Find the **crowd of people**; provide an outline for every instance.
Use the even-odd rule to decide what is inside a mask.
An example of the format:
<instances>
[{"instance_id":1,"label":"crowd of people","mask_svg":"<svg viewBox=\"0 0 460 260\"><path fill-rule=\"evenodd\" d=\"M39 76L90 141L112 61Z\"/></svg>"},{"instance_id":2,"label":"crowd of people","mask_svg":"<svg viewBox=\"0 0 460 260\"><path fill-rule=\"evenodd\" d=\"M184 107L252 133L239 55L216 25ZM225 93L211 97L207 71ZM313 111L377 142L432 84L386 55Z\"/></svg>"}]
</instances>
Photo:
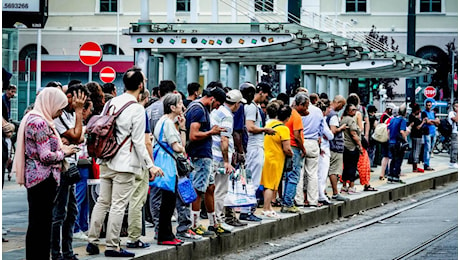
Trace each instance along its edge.
<instances>
[{"instance_id":1,"label":"crowd of people","mask_svg":"<svg viewBox=\"0 0 460 260\"><path fill-rule=\"evenodd\" d=\"M116 86L110 83L102 86L95 82L83 83L75 79L64 86L57 82L50 82L37 96L35 102L25 115L17 132L16 153L13 166L17 182L26 187L29 206L29 224L26 237L26 259L73 259L78 259L72 248L73 238L88 240L86 250L89 255L100 254L99 242L102 227L106 224L105 257L134 257L134 253L121 248L120 237L126 209L128 211L127 248L148 248L150 244L142 240L142 207L148 208L155 231L155 239L158 245L181 245L186 240L196 240L228 234L236 227L246 226L250 222L279 218L280 214L300 212L299 207L320 207L330 205L333 200L345 201L358 192L372 192L377 190L370 185L371 172L377 163L376 151L380 151L382 170L380 180L390 183L404 183L401 177L401 166L407 150L411 147L410 159L415 173L434 170L429 163L439 121L428 101L423 112L418 104L411 104L411 112L406 120L406 107L387 104L380 118L376 117L377 109L373 106L363 106L358 95L328 97L325 93L310 93L304 88L296 89L292 98L283 93L274 98L270 84L245 82L236 89L225 88L220 82L212 82L203 88L197 83L188 84L188 97L178 92L174 81L164 80L151 93L145 88L146 78L140 68L133 67L123 75L124 93L117 95ZM108 159L90 158L86 144L86 126L91 118L100 114L113 114L122 111L116 119L116 138L121 147ZM228 191L230 176L244 168L247 174L247 181L258 201L253 206L227 207L223 204ZM184 203L177 189L178 175L174 160L154 160L166 152L173 157L188 158L193 168L189 177L198 197L191 204ZM447 118L452 126L452 140L451 167L457 167L457 102ZM94 208L90 213L87 192L87 180L94 178L100 179L100 193ZM371 137L379 123L387 125L388 141L378 142ZM77 183L71 182L68 177L76 167L81 178ZM7 138L11 128L4 116L3 139ZM7 86L4 98L10 100L12 87ZM171 222L174 216L178 221L175 233ZM326 191L328 178L333 192ZM263 208L260 214L255 213L258 206ZM203 225L202 218L207 218L208 226ZM423 169L417 166L423 161Z\"/></svg>"}]
</instances>

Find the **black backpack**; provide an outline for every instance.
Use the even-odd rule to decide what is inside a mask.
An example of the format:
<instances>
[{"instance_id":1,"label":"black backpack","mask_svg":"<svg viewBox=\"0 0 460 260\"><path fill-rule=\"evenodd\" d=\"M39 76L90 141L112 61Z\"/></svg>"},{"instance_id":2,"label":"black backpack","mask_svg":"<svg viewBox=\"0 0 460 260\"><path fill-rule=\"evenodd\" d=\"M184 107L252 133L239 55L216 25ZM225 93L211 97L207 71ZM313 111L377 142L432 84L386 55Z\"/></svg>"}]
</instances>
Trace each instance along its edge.
<instances>
[{"instance_id":1,"label":"black backpack","mask_svg":"<svg viewBox=\"0 0 460 260\"><path fill-rule=\"evenodd\" d=\"M440 123L438 127L438 130L442 136L447 137L449 137L452 133L452 126L449 122L448 119L444 119L440 120Z\"/></svg>"}]
</instances>

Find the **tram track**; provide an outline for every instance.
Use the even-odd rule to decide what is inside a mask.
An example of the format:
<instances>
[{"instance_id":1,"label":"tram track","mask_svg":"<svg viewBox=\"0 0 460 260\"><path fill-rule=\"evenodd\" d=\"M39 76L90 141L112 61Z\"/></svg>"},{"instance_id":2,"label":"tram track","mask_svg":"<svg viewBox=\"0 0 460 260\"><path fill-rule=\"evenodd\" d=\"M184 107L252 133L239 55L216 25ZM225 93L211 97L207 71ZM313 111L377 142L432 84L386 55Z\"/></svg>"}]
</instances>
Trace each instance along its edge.
<instances>
[{"instance_id":1,"label":"tram track","mask_svg":"<svg viewBox=\"0 0 460 260\"><path fill-rule=\"evenodd\" d=\"M441 194L431 197L394 211L385 214L352 227L337 231L327 235L320 237L290 248L270 255L260 258L264 260L269 260L281 258L313 246L323 242L343 235L375 224L384 222L385 219L388 219L404 212L415 208L425 204L442 198L453 194L458 193L458 189L453 189ZM459 225L455 224L457 225L452 226L428 240L421 243L393 259L406 259L407 257L415 255L431 244L440 239L444 237L457 229Z\"/></svg>"}]
</instances>

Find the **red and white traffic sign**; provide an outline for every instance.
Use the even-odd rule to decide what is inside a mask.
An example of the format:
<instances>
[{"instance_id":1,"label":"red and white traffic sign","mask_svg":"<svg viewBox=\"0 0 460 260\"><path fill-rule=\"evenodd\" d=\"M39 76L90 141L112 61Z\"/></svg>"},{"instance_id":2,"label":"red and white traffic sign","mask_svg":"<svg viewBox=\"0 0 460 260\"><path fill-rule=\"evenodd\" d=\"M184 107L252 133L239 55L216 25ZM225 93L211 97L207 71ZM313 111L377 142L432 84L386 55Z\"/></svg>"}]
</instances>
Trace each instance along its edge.
<instances>
[{"instance_id":1,"label":"red and white traffic sign","mask_svg":"<svg viewBox=\"0 0 460 260\"><path fill-rule=\"evenodd\" d=\"M107 67L102 68L100 72L99 76L102 82L107 83L111 83L115 80L116 76L116 70L109 66L105 66Z\"/></svg>"},{"instance_id":2,"label":"red and white traffic sign","mask_svg":"<svg viewBox=\"0 0 460 260\"><path fill-rule=\"evenodd\" d=\"M97 64L101 61L103 53L101 48L97 43L93 42L86 42L80 47L79 54L80 61L85 65L88 66L93 66Z\"/></svg>"},{"instance_id":3,"label":"red and white traffic sign","mask_svg":"<svg viewBox=\"0 0 460 260\"><path fill-rule=\"evenodd\" d=\"M434 98L436 95L436 89L434 87L430 86L429 86L424 89L424 93L425 97L430 98Z\"/></svg>"}]
</instances>

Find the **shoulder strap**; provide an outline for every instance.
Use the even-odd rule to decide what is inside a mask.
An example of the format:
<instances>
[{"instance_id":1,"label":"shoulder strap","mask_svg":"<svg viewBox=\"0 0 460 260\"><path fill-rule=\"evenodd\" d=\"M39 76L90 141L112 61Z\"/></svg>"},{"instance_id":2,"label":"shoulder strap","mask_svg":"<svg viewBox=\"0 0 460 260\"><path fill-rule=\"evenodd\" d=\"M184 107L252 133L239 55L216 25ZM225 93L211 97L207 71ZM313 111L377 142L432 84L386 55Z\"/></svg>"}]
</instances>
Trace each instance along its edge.
<instances>
[{"instance_id":1,"label":"shoulder strap","mask_svg":"<svg viewBox=\"0 0 460 260\"><path fill-rule=\"evenodd\" d=\"M60 115L59 118L61 122L68 131L70 129L67 124L66 124L62 118L62 115Z\"/></svg>"},{"instance_id":2,"label":"shoulder strap","mask_svg":"<svg viewBox=\"0 0 460 260\"><path fill-rule=\"evenodd\" d=\"M176 158L162 143L162 142L157 139L155 134L153 134L154 137L156 141L160 146L161 148L167 152L170 156L176 160ZM165 121L164 121L161 127L160 133L159 135L159 139L161 140L163 135L163 130Z\"/></svg>"},{"instance_id":3,"label":"shoulder strap","mask_svg":"<svg viewBox=\"0 0 460 260\"><path fill-rule=\"evenodd\" d=\"M273 129L279 126L282 126L283 124L284 123L280 123L275 125L271 128Z\"/></svg>"},{"instance_id":4,"label":"shoulder strap","mask_svg":"<svg viewBox=\"0 0 460 260\"><path fill-rule=\"evenodd\" d=\"M113 114L116 117L118 117L126 108L132 104L137 103L136 101L130 101L128 102L121 107L120 110Z\"/></svg>"}]
</instances>

